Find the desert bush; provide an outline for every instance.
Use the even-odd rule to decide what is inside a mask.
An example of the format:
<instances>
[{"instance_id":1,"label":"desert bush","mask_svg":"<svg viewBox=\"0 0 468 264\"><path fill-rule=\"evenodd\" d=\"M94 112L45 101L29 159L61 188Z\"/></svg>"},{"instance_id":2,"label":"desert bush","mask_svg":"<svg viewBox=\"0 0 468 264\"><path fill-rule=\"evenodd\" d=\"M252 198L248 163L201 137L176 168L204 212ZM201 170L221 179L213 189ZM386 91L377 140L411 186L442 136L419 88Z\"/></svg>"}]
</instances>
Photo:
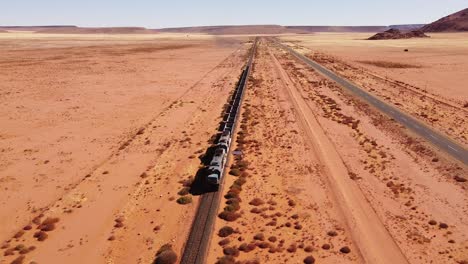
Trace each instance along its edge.
<instances>
[{"instance_id":1,"label":"desert bush","mask_svg":"<svg viewBox=\"0 0 468 264\"><path fill-rule=\"evenodd\" d=\"M157 255L154 264L173 264L177 262L177 255L174 251L170 250L166 250Z\"/></svg>"},{"instance_id":2,"label":"desert bush","mask_svg":"<svg viewBox=\"0 0 468 264\"><path fill-rule=\"evenodd\" d=\"M313 251L313 247L311 246L306 246L304 249L304 251L309 253Z\"/></svg>"},{"instance_id":3,"label":"desert bush","mask_svg":"<svg viewBox=\"0 0 468 264\"><path fill-rule=\"evenodd\" d=\"M190 187L189 189L189 187L185 187L181 189L178 193L178 195L184 196L189 194Z\"/></svg>"},{"instance_id":4,"label":"desert bush","mask_svg":"<svg viewBox=\"0 0 468 264\"><path fill-rule=\"evenodd\" d=\"M55 222L56 224L59 220L59 218L54 218L48 217L37 227L42 231L51 231L55 229Z\"/></svg>"},{"instance_id":5,"label":"desert bush","mask_svg":"<svg viewBox=\"0 0 468 264\"><path fill-rule=\"evenodd\" d=\"M10 263L12 264L23 264L25 257L26 256L22 255L20 256L19 256Z\"/></svg>"},{"instance_id":6,"label":"desert bush","mask_svg":"<svg viewBox=\"0 0 468 264\"><path fill-rule=\"evenodd\" d=\"M228 204L228 205L224 207L224 211L233 212L238 211L240 208L239 204Z\"/></svg>"},{"instance_id":7,"label":"desert bush","mask_svg":"<svg viewBox=\"0 0 468 264\"><path fill-rule=\"evenodd\" d=\"M256 240L263 241L265 240L265 237L263 233L259 233L257 234L253 237L255 241Z\"/></svg>"},{"instance_id":8,"label":"desert bush","mask_svg":"<svg viewBox=\"0 0 468 264\"><path fill-rule=\"evenodd\" d=\"M192 202L192 197L188 195L184 195L186 196L179 197L177 200L177 203L182 204L188 204Z\"/></svg>"},{"instance_id":9,"label":"desert bush","mask_svg":"<svg viewBox=\"0 0 468 264\"><path fill-rule=\"evenodd\" d=\"M258 208L256 207L252 209L251 208L250 212L256 214L262 213L260 212L262 211Z\"/></svg>"},{"instance_id":10,"label":"desert bush","mask_svg":"<svg viewBox=\"0 0 468 264\"><path fill-rule=\"evenodd\" d=\"M217 260L216 264L234 264L236 263L234 257L230 256L224 256Z\"/></svg>"},{"instance_id":11,"label":"desert bush","mask_svg":"<svg viewBox=\"0 0 468 264\"><path fill-rule=\"evenodd\" d=\"M8 256L16 254L13 252L15 251L14 248L11 248L4 251L4 256Z\"/></svg>"},{"instance_id":12,"label":"desert bush","mask_svg":"<svg viewBox=\"0 0 468 264\"><path fill-rule=\"evenodd\" d=\"M25 232L22 230L21 230L17 232L14 236L15 239L17 239L23 236Z\"/></svg>"},{"instance_id":13,"label":"desert bush","mask_svg":"<svg viewBox=\"0 0 468 264\"><path fill-rule=\"evenodd\" d=\"M258 242L257 245L259 248L264 249L268 248L270 247L270 243L263 241L262 242Z\"/></svg>"},{"instance_id":14,"label":"desert bush","mask_svg":"<svg viewBox=\"0 0 468 264\"><path fill-rule=\"evenodd\" d=\"M246 182L246 181L245 177L239 177L239 178L235 180L233 184L236 185L241 186L245 184Z\"/></svg>"},{"instance_id":15,"label":"desert bush","mask_svg":"<svg viewBox=\"0 0 468 264\"><path fill-rule=\"evenodd\" d=\"M221 246L224 246L230 243L230 239L228 238L224 238L226 239L223 239L217 243Z\"/></svg>"},{"instance_id":16,"label":"desert bush","mask_svg":"<svg viewBox=\"0 0 468 264\"><path fill-rule=\"evenodd\" d=\"M312 256L308 256L304 259L303 263L304 261L304 264L314 264L315 262L315 258Z\"/></svg>"},{"instance_id":17,"label":"desert bush","mask_svg":"<svg viewBox=\"0 0 468 264\"><path fill-rule=\"evenodd\" d=\"M342 253L347 254L351 252L349 251L351 251L349 247L345 246L341 248L340 251Z\"/></svg>"},{"instance_id":18,"label":"desert bush","mask_svg":"<svg viewBox=\"0 0 468 264\"><path fill-rule=\"evenodd\" d=\"M229 172L229 174L235 176L239 176L241 173L242 172L238 169L231 169Z\"/></svg>"},{"instance_id":19,"label":"desert bush","mask_svg":"<svg viewBox=\"0 0 468 264\"><path fill-rule=\"evenodd\" d=\"M249 202L249 204L255 206L259 206L264 204L264 201L259 198L254 198L253 200Z\"/></svg>"},{"instance_id":20,"label":"desert bush","mask_svg":"<svg viewBox=\"0 0 468 264\"><path fill-rule=\"evenodd\" d=\"M38 232L34 233L33 237L35 238L39 241L43 241L47 239L48 237L47 233L43 231L36 231Z\"/></svg>"},{"instance_id":21,"label":"desert bush","mask_svg":"<svg viewBox=\"0 0 468 264\"><path fill-rule=\"evenodd\" d=\"M227 247L223 249L223 251L224 255L236 257L239 256L239 250L237 248L233 247Z\"/></svg>"},{"instance_id":22,"label":"desert bush","mask_svg":"<svg viewBox=\"0 0 468 264\"><path fill-rule=\"evenodd\" d=\"M241 193L237 190L229 190L225 196L223 196L227 199L235 198L239 198L239 193Z\"/></svg>"},{"instance_id":23,"label":"desert bush","mask_svg":"<svg viewBox=\"0 0 468 264\"><path fill-rule=\"evenodd\" d=\"M171 244L165 244L160 247L156 254L156 258L153 264L173 264L177 262L177 254L173 251L172 246Z\"/></svg>"},{"instance_id":24,"label":"desert bush","mask_svg":"<svg viewBox=\"0 0 468 264\"><path fill-rule=\"evenodd\" d=\"M277 238L274 236L270 236L268 239L269 241L273 243L277 241Z\"/></svg>"},{"instance_id":25,"label":"desert bush","mask_svg":"<svg viewBox=\"0 0 468 264\"><path fill-rule=\"evenodd\" d=\"M221 228L218 233L218 236L222 237L226 237L234 233L234 229L233 228L228 226L225 226Z\"/></svg>"},{"instance_id":26,"label":"desert bush","mask_svg":"<svg viewBox=\"0 0 468 264\"><path fill-rule=\"evenodd\" d=\"M298 247L294 244L291 244L287 249L288 252L292 253L296 252L297 248Z\"/></svg>"},{"instance_id":27,"label":"desert bush","mask_svg":"<svg viewBox=\"0 0 468 264\"><path fill-rule=\"evenodd\" d=\"M32 226L30 225L25 225L27 226L23 227L23 230L31 230L32 228Z\"/></svg>"},{"instance_id":28,"label":"desert bush","mask_svg":"<svg viewBox=\"0 0 468 264\"><path fill-rule=\"evenodd\" d=\"M323 248L321 249L328 250L332 247L328 244L323 244L322 247Z\"/></svg>"},{"instance_id":29,"label":"desert bush","mask_svg":"<svg viewBox=\"0 0 468 264\"><path fill-rule=\"evenodd\" d=\"M231 222L237 220L240 216L240 214L235 212L223 211L218 216L222 219L226 221Z\"/></svg>"}]
</instances>

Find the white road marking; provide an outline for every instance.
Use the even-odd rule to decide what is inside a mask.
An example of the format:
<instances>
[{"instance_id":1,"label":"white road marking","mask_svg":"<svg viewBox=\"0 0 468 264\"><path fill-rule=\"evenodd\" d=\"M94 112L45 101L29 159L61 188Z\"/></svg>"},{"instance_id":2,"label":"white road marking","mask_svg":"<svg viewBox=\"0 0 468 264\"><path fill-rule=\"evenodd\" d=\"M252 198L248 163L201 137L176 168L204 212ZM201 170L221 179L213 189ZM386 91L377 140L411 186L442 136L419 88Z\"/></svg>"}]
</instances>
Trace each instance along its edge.
<instances>
[{"instance_id":1,"label":"white road marking","mask_svg":"<svg viewBox=\"0 0 468 264\"><path fill-rule=\"evenodd\" d=\"M457 152L458 152L458 149L456 149L449 145L447 145L449 148Z\"/></svg>"},{"instance_id":2,"label":"white road marking","mask_svg":"<svg viewBox=\"0 0 468 264\"><path fill-rule=\"evenodd\" d=\"M435 139L437 139L437 137L432 134L428 134L431 135L429 136Z\"/></svg>"}]
</instances>

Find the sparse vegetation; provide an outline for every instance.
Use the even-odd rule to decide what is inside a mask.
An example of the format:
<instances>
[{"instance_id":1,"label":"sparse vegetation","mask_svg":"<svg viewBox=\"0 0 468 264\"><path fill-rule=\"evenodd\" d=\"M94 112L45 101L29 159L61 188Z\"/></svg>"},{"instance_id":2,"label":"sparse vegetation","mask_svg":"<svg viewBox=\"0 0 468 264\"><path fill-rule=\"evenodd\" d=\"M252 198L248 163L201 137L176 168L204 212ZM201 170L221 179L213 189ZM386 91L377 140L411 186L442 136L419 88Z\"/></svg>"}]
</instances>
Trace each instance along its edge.
<instances>
[{"instance_id":1,"label":"sparse vegetation","mask_svg":"<svg viewBox=\"0 0 468 264\"><path fill-rule=\"evenodd\" d=\"M43 241L47 239L48 238L48 234L46 232L42 231L38 231L34 233L33 237L37 239L39 241Z\"/></svg>"},{"instance_id":2,"label":"sparse vegetation","mask_svg":"<svg viewBox=\"0 0 468 264\"><path fill-rule=\"evenodd\" d=\"M308 256L304 259L303 263L304 261L304 264L311 264L315 263L315 258L312 256Z\"/></svg>"},{"instance_id":3,"label":"sparse vegetation","mask_svg":"<svg viewBox=\"0 0 468 264\"><path fill-rule=\"evenodd\" d=\"M259 198L254 198L253 200L249 202L250 205L257 206L263 205L265 202Z\"/></svg>"},{"instance_id":4,"label":"sparse vegetation","mask_svg":"<svg viewBox=\"0 0 468 264\"><path fill-rule=\"evenodd\" d=\"M221 228L218 233L218 236L222 237L226 237L234 233L234 229L233 228L228 226L225 226Z\"/></svg>"},{"instance_id":5,"label":"sparse vegetation","mask_svg":"<svg viewBox=\"0 0 468 264\"><path fill-rule=\"evenodd\" d=\"M173 264L177 262L178 257L177 255L172 248L172 245L170 244L164 244L158 251L156 254L156 258L153 264Z\"/></svg>"},{"instance_id":6,"label":"sparse vegetation","mask_svg":"<svg viewBox=\"0 0 468 264\"><path fill-rule=\"evenodd\" d=\"M177 203L180 204L184 205L187 204L192 203L192 196L190 195L187 195L180 197L177 199Z\"/></svg>"}]
</instances>

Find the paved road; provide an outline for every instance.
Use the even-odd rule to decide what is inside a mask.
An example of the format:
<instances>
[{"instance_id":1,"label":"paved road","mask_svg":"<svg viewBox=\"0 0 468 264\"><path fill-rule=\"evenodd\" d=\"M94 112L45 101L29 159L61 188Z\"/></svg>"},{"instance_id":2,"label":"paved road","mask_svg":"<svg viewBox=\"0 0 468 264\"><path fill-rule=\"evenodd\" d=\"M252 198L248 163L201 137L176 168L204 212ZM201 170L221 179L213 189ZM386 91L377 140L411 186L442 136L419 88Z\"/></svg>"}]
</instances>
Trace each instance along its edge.
<instances>
[{"instance_id":1,"label":"paved road","mask_svg":"<svg viewBox=\"0 0 468 264\"><path fill-rule=\"evenodd\" d=\"M339 84L341 86L347 89L373 106L411 130L454 158L460 161L466 165L468 165L468 151L461 145L431 128L422 122L407 114L401 111L395 107L386 103L378 98L360 88L349 81L341 77L314 61L295 51L291 48L287 46L277 42L278 46L279 45L288 51L293 55L307 64L323 75Z\"/></svg>"}]
</instances>

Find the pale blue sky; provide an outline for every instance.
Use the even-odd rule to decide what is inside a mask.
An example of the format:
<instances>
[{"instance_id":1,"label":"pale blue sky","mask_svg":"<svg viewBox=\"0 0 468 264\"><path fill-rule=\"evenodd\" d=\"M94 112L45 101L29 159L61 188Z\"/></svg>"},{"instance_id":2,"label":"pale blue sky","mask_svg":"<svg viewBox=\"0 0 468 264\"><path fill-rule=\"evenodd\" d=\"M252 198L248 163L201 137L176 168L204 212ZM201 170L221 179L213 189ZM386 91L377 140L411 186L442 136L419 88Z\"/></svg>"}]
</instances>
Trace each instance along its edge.
<instances>
[{"instance_id":1,"label":"pale blue sky","mask_svg":"<svg viewBox=\"0 0 468 264\"><path fill-rule=\"evenodd\" d=\"M269 24L294 25L383 25L413 23L427 23L454 12L468 7L468 0L395 0L391 1L369 0L325 0L321 1L307 0L285 0L279 1L257 0L239 0L235 1L207 0L108 0L0 0L0 26L13 25L42 25L65 24L83 26L142 26L152 28L209 25Z\"/></svg>"}]
</instances>

